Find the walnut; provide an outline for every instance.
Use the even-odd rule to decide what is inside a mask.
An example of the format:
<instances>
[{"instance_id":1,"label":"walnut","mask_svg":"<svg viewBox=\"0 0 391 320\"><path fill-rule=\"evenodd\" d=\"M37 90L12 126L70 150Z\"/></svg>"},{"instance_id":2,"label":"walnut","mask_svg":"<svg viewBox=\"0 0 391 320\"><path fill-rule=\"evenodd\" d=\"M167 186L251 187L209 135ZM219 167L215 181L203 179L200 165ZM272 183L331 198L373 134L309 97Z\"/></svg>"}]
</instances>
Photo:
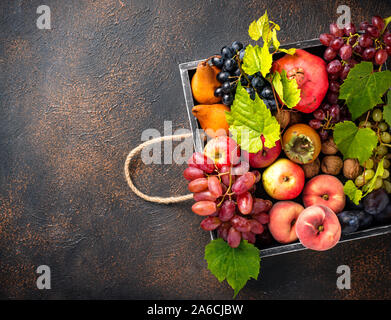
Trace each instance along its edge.
<instances>
[{"instance_id":1,"label":"walnut","mask_svg":"<svg viewBox=\"0 0 391 320\"><path fill-rule=\"evenodd\" d=\"M286 128L290 122L291 116L290 117L291 112L287 110L282 110L279 112L277 112L275 116L277 120L281 127L282 128Z\"/></svg>"},{"instance_id":2,"label":"walnut","mask_svg":"<svg viewBox=\"0 0 391 320\"><path fill-rule=\"evenodd\" d=\"M321 165L321 167L322 171L326 174L337 175L340 173L343 166L343 162L341 158L340 157L331 155L332 156L327 156L323 158Z\"/></svg>"},{"instance_id":3,"label":"walnut","mask_svg":"<svg viewBox=\"0 0 391 320\"><path fill-rule=\"evenodd\" d=\"M302 117L300 112L296 112L292 111L291 113L290 111L290 121L289 125L298 124L296 123L301 123L302 121Z\"/></svg>"},{"instance_id":4,"label":"walnut","mask_svg":"<svg viewBox=\"0 0 391 320\"><path fill-rule=\"evenodd\" d=\"M306 178L311 178L315 176L319 173L320 167L320 161L318 157L316 160L312 162L307 164L303 164L302 167Z\"/></svg>"},{"instance_id":5,"label":"walnut","mask_svg":"<svg viewBox=\"0 0 391 320\"><path fill-rule=\"evenodd\" d=\"M353 180L357 178L361 173L361 168L358 160L356 159L347 159L344 161L343 168L343 172L344 176L348 179L352 179Z\"/></svg>"},{"instance_id":6,"label":"walnut","mask_svg":"<svg viewBox=\"0 0 391 320\"><path fill-rule=\"evenodd\" d=\"M337 153L338 151L337 147L332 137L329 138L329 139L322 143L321 150L323 154L329 155L333 155Z\"/></svg>"}]
</instances>

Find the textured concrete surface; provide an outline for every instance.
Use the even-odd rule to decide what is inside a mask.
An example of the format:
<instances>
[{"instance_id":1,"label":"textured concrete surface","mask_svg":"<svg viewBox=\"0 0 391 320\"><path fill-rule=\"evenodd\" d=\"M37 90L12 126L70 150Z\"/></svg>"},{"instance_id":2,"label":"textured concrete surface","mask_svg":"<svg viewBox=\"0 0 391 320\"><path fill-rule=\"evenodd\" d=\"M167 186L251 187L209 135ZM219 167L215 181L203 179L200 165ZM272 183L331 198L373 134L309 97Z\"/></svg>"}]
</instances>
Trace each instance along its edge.
<instances>
[{"instance_id":1,"label":"textured concrete surface","mask_svg":"<svg viewBox=\"0 0 391 320\"><path fill-rule=\"evenodd\" d=\"M155 128L162 132L164 120L173 120L173 129L189 127L177 64L210 56L235 39L248 43L247 29L250 22L268 10L269 16L281 26L280 41L285 43L318 37L337 16L338 1L205 1L164 0L160 1L98 0L74 1L50 0L44 2L51 8L52 30L39 30L36 26L36 9L43 1L12 0L0 2L0 107L0 298L25 299L89 299L230 299L234 295L226 283L219 283L207 269L202 255L210 236L199 228L200 219L190 211L190 203L163 205L147 203L133 195L124 181L122 166L128 152L140 143L141 134L145 128ZM259 281L250 281L237 299L321 298L332 299L391 298L391 236L387 235L340 245L328 252L320 253L306 251L263 259ZM136 171L135 182L141 190L152 195L174 195L186 193L186 183L180 177L184 166L164 165L145 166L139 159L131 164ZM391 1L362 1L347 0L342 3L349 5L356 23L375 14L391 16ZM336 268L342 264L350 265L352 272L352 290L339 291L336 286ZM36 267L43 264L50 265L52 272L52 290L36 289Z\"/></svg>"}]
</instances>

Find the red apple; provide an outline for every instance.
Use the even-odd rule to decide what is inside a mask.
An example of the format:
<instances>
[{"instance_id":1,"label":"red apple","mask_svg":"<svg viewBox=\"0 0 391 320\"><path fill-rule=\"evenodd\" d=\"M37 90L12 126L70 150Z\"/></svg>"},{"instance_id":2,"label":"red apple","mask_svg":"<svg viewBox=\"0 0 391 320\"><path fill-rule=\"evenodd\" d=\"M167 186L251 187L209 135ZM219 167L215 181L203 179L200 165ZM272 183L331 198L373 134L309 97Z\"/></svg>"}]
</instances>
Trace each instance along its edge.
<instances>
[{"instance_id":1,"label":"red apple","mask_svg":"<svg viewBox=\"0 0 391 320\"><path fill-rule=\"evenodd\" d=\"M234 165L238 164L240 160L240 148L234 140L229 137L225 136L219 136L209 141L206 145L204 149L204 154L211 159L212 159L218 168L222 168L223 166L227 166Z\"/></svg>"},{"instance_id":2,"label":"red apple","mask_svg":"<svg viewBox=\"0 0 391 320\"><path fill-rule=\"evenodd\" d=\"M281 142L280 140L276 141L276 145L274 147L270 148L265 147L264 143L265 139L262 135L261 138L263 145L263 149L260 151L256 153L247 153L249 152L242 150L242 154L246 160L248 159L250 166L254 168L265 168L272 164L278 157L280 155L282 147L281 146Z\"/></svg>"},{"instance_id":3,"label":"red apple","mask_svg":"<svg viewBox=\"0 0 391 320\"><path fill-rule=\"evenodd\" d=\"M279 159L266 169L263 174L262 179L264 188L267 193L273 198L279 200L288 200L296 198L300 194L303 189L305 181L305 177L303 169L297 164L290 160L286 159Z\"/></svg>"},{"instance_id":4,"label":"red apple","mask_svg":"<svg viewBox=\"0 0 391 320\"><path fill-rule=\"evenodd\" d=\"M336 213L340 212L344 209L345 205L346 199L343 188L343 185L339 179L331 175L324 174L316 176L309 181L307 183L304 188L302 197L303 199L304 206L307 207L314 205L323 205L328 207Z\"/></svg>"},{"instance_id":5,"label":"red apple","mask_svg":"<svg viewBox=\"0 0 391 320\"><path fill-rule=\"evenodd\" d=\"M270 220L268 226L270 232L275 240L281 243L289 243L297 240L296 229L296 222L299 216L304 209L304 207L298 203L291 201L280 201L275 203L269 213Z\"/></svg>"},{"instance_id":6,"label":"red apple","mask_svg":"<svg viewBox=\"0 0 391 320\"><path fill-rule=\"evenodd\" d=\"M306 208L300 214L296 223L296 234L303 246L313 250L322 251L327 250L335 246L339 240L341 235L341 227L337 215L328 207L321 205L315 205Z\"/></svg>"}]
</instances>

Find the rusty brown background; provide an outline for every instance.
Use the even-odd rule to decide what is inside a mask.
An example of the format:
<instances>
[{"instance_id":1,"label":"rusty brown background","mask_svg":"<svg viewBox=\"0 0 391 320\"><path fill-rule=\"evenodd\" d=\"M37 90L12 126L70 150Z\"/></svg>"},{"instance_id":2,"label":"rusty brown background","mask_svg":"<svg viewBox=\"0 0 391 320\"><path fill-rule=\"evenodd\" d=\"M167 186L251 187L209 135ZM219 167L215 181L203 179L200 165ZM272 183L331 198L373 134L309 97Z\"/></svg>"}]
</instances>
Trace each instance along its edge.
<instances>
[{"instance_id":1,"label":"rusty brown background","mask_svg":"<svg viewBox=\"0 0 391 320\"><path fill-rule=\"evenodd\" d=\"M220 284L208 270L202 255L210 235L199 228L200 218L190 211L191 202L170 206L148 203L138 198L127 188L122 169L126 154L140 143L141 134L145 128L155 128L162 132L164 120L172 120L174 129L189 127L177 64L210 56L235 39L248 43L248 24L268 10L270 18L281 25L279 36L282 43L314 38L327 29L329 24L337 18L337 5L342 4L350 6L354 22L370 19L373 14L391 15L391 1L308 1L239 1L173 0L155 1L103 0L71 1L55 0L41 1L3 0L0 4L0 109L0 298L29 299L231 299L234 293L225 282ZM338 245L332 251L320 253L307 251L263 259L258 281L250 281L237 299L372 299L391 298L391 235ZM167 165L146 166L139 160L132 162L137 186L150 195L176 195L186 193L186 182L180 177L185 166ZM336 268L342 264L350 265L352 273L352 290L338 290L336 286ZM36 289L36 267L43 264L50 265L52 273L52 290ZM52 30L40 30L36 27L37 7L42 4L50 5Z\"/></svg>"}]
</instances>

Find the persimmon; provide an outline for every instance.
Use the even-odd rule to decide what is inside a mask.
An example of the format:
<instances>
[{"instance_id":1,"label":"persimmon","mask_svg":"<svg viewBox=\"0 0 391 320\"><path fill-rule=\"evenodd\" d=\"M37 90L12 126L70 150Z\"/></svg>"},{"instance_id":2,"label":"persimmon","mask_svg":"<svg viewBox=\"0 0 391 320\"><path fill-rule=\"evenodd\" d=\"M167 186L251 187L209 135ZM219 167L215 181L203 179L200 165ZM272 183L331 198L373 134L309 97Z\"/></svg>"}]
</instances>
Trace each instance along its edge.
<instances>
[{"instance_id":1,"label":"persimmon","mask_svg":"<svg viewBox=\"0 0 391 320\"><path fill-rule=\"evenodd\" d=\"M321 148L321 140L319 135L314 129L309 126L305 124L300 123L291 126L286 130L283 136L282 142L282 146L285 153L289 159L299 164L305 164L313 162L319 155Z\"/></svg>"}]
</instances>

